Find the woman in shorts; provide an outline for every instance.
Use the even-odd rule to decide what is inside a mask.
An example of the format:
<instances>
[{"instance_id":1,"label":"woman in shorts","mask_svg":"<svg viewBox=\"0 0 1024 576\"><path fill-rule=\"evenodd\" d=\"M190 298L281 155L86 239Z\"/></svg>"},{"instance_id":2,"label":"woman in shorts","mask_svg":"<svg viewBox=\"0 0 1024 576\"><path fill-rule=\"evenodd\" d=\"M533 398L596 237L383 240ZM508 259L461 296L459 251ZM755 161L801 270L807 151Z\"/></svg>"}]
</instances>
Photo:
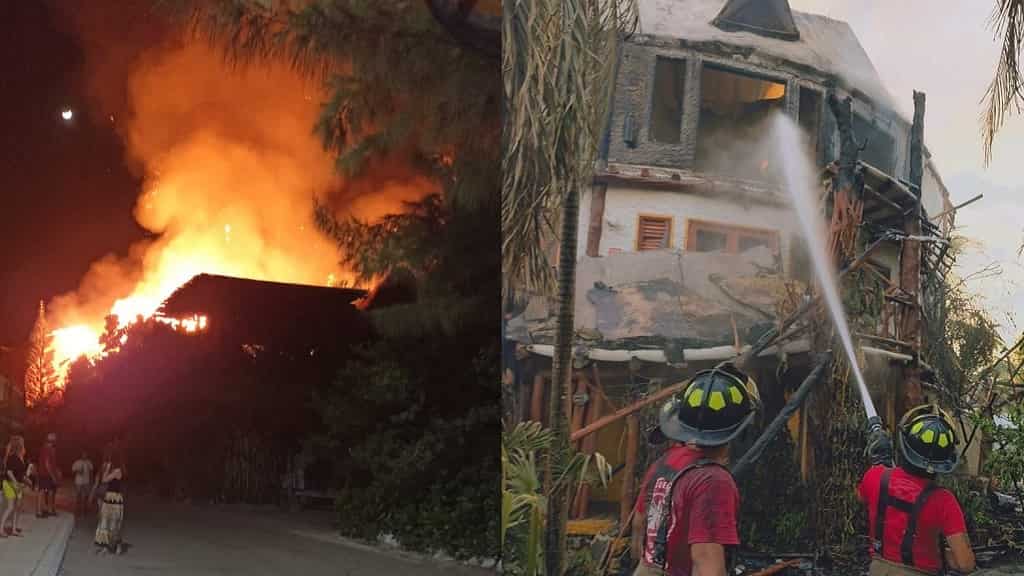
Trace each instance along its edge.
<instances>
[{"instance_id":1,"label":"woman in shorts","mask_svg":"<svg viewBox=\"0 0 1024 576\"><path fill-rule=\"evenodd\" d=\"M24 439L19 436L12 436L6 446L3 467L2 489L4 504L3 514L0 518L0 537L15 536L22 537L22 531L18 526L20 503L25 487L25 476L26 468ZM8 518L12 519L10 530L7 528Z\"/></svg>"}]
</instances>

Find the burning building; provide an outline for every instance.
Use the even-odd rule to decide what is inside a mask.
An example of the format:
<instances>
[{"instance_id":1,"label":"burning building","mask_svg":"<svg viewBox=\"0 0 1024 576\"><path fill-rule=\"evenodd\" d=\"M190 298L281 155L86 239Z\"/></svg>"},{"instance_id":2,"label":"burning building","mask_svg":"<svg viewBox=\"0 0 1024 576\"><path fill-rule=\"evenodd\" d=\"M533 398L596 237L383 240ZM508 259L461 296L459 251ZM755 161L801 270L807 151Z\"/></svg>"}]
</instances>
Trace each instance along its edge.
<instances>
[{"instance_id":1,"label":"burning building","mask_svg":"<svg viewBox=\"0 0 1024 576\"><path fill-rule=\"evenodd\" d=\"M954 220L948 192L923 142L923 97L914 105L921 115L912 122L901 115L848 23L791 10L786 0L639 0L639 31L620 44L609 117L592 186L582 194L579 220L571 429L575 431L601 420L576 446L603 454L616 470L608 490L580 491L571 514L576 518L619 509L623 522L631 509L645 448L639 431L653 424L652 410L621 418L604 418L723 360L736 357L798 309L810 297L813 278L801 233L779 174L783 153L770 137L771 118L784 113L800 127L803 153L820 169L822 213L832 217L833 235L842 234L837 180L843 170L855 176L858 192L853 238L867 248L845 262L866 277L853 326L876 405L887 424L927 394L917 375L928 369L922 360L922 276L944 273L951 264L948 239ZM553 298L525 296L506 316L505 336L514 378L513 420L546 420L555 324ZM811 325L804 334L762 351L752 366L770 420L810 370ZM802 409L788 423L803 478L812 474L814 434ZM862 145L854 165L842 165L843 131Z\"/></svg>"}]
</instances>

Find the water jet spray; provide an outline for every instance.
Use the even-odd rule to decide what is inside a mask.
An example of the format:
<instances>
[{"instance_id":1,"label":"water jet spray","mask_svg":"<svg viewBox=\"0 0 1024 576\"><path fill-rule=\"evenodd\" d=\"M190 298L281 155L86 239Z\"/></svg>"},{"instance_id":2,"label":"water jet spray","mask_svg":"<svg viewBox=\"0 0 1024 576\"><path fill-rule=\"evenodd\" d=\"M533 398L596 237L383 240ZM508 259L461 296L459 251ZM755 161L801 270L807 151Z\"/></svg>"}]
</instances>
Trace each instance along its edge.
<instances>
[{"instance_id":1,"label":"water jet spray","mask_svg":"<svg viewBox=\"0 0 1024 576\"><path fill-rule=\"evenodd\" d=\"M814 191L816 187L816 171L804 152L804 142L799 128L793 120L780 112L771 121L772 139L780 152L782 178L784 186L789 192L803 232L807 240L807 248L826 304L854 376L862 404L868 419L868 428L873 431L881 428L881 422L873 403L857 360L851 335L840 297L837 274L826 251L827 235L817 210L818 198Z\"/></svg>"}]
</instances>

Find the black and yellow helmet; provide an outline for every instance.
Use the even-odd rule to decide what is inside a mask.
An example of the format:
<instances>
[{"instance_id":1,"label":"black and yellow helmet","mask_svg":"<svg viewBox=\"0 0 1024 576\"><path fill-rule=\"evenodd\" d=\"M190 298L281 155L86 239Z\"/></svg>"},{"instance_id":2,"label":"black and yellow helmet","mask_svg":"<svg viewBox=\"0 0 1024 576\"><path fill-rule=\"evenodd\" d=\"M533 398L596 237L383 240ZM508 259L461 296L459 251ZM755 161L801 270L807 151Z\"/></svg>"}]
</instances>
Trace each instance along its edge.
<instances>
[{"instance_id":1,"label":"black and yellow helmet","mask_svg":"<svg viewBox=\"0 0 1024 576\"><path fill-rule=\"evenodd\" d=\"M952 419L935 404L926 404L908 411L900 421L899 432L899 447L902 458L910 465L931 474L938 473L950 473L958 463L957 440Z\"/></svg>"},{"instance_id":2,"label":"black and yellow helmet","mask_svg":"<svg viewBox=\"0 0 1024 576\"><path fill-rule=\"evenodd\" d=\"M760 402L756 384L751 378L730 364L721 364L713 369L698 372L684 391L671 399L663 406L659 420L661 433L668 438L680 442L709 447L723 445L734 439L753 421L760 406Z\"/></svg>"}]
</instances>

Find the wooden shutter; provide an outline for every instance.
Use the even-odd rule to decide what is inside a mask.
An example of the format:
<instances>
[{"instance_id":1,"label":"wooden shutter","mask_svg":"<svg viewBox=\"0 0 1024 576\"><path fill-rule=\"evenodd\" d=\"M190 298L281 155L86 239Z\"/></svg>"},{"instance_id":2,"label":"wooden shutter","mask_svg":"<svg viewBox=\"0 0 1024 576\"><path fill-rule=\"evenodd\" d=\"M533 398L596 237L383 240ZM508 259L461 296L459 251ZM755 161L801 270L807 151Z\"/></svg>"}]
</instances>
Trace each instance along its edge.
<instances>
[{"instance_id":1,"label":"wooden shutter","mask_svg":"<svg viewBox=\"0 0 1024 576\"><path fill-rule=\"evenodd\" d=\"M668 248L671 231L671 218L658 217L640 216L638 228L638 251L653 250L660 250Z\"/></svg>"}]
</instances>

